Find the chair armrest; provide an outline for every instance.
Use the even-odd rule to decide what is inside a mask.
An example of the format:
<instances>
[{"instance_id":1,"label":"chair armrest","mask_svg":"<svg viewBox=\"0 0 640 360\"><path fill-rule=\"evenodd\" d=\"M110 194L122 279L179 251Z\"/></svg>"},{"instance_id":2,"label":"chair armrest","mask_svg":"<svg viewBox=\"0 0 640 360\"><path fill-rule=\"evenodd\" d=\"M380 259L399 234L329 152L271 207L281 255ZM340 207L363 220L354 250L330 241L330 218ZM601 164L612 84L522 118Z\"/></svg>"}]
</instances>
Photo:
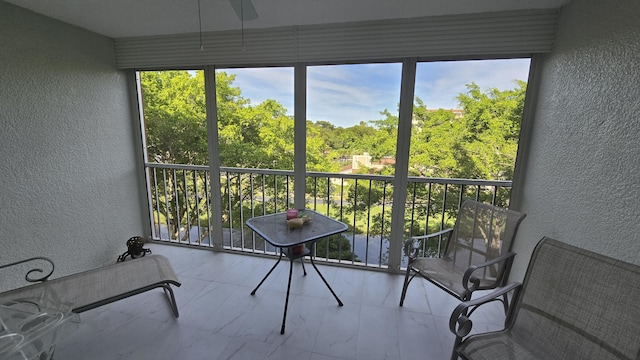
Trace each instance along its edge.
<instances>
[{"instance_id":1,"label":"chair armrest","mask_svg":"<svg viewBox=\"0 0 640 360\"><path fill-rule=\"evenodd\" d=\"M501 301L500 297L512 291L514 292L512 301L509 303L514 304L521 288L521 283L514 282L497 289L486 295L476 299L460 303L454 310L450 318L449 325L450 330L456 337L461 338L469 334L472 328L472 322L469 318L475 309L480 306L493 301ZM513 307L513 304L510 308L505 321L505 326L507 326L510 320Z\"/></svg>"},{"instance_id":2,"label":"chair armrest","mask_svg":"<svg viewBox=\"0 0 640 360\"><path fill-rule=\"evenodd\" d=\"M410 238L406 241L404 245L404 249L405 255L409 258L409 262L411 262L417 258L420 248L418 244L417 240L426 239L446 234L451 233L454 229L450 228L433 233L420 236L415 236Z\"/></svg>"},{"instance_id":3,"label":"chair armrest","mask_svg":"<svg viewBox=\"0 0 640 360\"><path fill-rule=\"evenodd\" d=\"M43 282L47 280L53 273L55 269L55 265L53 261L46 257L34 257L14 262L8 264L0 265L0 269L6 268L33 261L34 262L38 260L42 260L49 263L52 269L45 275L40 277L30 277L34 273L44 273L44 270L40 268L34 268L28 271L25 276L25 280L28 282Z\"/></svg>"},{"instance_id":4,"label":"chair armrest","mask_svg":"<svg viewBox=\"0 0 640 360\"><path fill-rule=\"evenodd\" d=\"M505 261L513 261L513 259L517 254L513 252L506 252L506 253L489 261L482 263L473 265L468 268L465 272L463 279L463 285L465 289L471 292L478 290L480 284L480 280L472 275L476 270L487 267ZM468 285L471 284L471 286Z\"/></svg>"}]
</instances>

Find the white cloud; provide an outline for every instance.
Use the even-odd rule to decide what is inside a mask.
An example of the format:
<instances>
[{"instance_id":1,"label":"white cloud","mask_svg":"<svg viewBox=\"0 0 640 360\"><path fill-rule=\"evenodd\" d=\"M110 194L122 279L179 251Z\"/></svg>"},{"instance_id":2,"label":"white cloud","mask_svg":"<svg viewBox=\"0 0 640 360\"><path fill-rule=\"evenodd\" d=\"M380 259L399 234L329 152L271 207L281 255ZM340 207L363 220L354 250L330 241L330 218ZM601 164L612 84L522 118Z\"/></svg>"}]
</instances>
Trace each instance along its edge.
<instances>
[{"instance_id":1,"label":"white cloud","mask_svg":"<svg viewBox=\"0 0 640 360\"><path fill-rule=\"evenodd\" d=\"M397 110L397 102L399 101L401 68L400 64L368 64L364 65L349 65L308 67L308 100L307 117L312 120L325 120L330 121L340 126L350 126L359 122L380 119L384 117L379 113L386 108L393 113Z\"/></svg>"},{"instance_id":2,"label":"white cloud","mask_svg":"<svg viewBox=\"0 0 640 360\"><path fill-rule=\"evenodd\" d=\"M515 88L514 80L527 80L529 68L529 59L513 59L509 60L489 60L422 63L418 64L416 80L415 96L419 97L424 101L428 108L454 108L458 107L456 96L461 93L467 93L466 85L475 82L481 89L496 88L503 90Z\"/></svg>"},{"instance_id":3,"label":"white cloud","mask_svg":"<svg viewBox=\"0 0 640 360\"><path fill-rule=\"evenodd\" d=\"M283 68L273 68L255 68L233 69L221 69L221 71L236 75L236 79L233 84L240 87L243 97L250 99L253 105L258 104L268 99L272 99L281 103L292 115L294 100L294 69L289 67Z\"/></svg>"}]
</instances>

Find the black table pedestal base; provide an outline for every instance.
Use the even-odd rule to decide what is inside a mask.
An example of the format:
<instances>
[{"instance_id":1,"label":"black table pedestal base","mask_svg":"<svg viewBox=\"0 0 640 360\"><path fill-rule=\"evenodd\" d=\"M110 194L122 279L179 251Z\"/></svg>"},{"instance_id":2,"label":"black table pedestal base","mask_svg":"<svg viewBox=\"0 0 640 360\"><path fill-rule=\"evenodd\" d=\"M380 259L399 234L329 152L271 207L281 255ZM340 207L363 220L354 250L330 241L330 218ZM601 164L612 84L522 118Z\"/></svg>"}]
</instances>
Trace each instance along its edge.
<instances>
[{"instance_id":1,"label":"black table pedestal base","mask_svg":"<svg viewBox=\"0 0 640 360\"><path fill-rule=\"evenodd\" d=\"M251 293L253 296L259 288L270 275L280 262L284 253L290 261L290 265L284 311L281 329L281 334L284 334L285 328L288 305L290 290L293 266L293 261L299 258L301 261L305 277L307 274L304 266L304 262L303 260L304 256L308 256L313 267L332 294L338 303L339 306L343 306L342 302L321 273L315 264L309 250L305 247L303 252L300 254L293 254L290 249L281 249L280 255L277 261L265 276Z\"/></svg>"}]
</instances>

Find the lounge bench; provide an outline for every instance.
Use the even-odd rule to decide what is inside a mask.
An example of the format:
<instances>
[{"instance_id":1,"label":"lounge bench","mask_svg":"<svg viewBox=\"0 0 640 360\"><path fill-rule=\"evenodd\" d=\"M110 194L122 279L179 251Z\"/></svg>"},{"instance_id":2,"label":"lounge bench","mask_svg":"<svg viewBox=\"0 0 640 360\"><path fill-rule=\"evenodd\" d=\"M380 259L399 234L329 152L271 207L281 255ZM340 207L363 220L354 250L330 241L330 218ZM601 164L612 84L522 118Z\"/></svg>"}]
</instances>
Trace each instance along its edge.
<instances>
[{"instance_id":1,"label":"lounge bench","mask_svg":"<svg viewBox=\"0 0 640 360\"><path fill-rule=\"evenodd\" d=\"M29 278L36 272L42 273L42 269L34 269L28 272L25 278L29 281L38 283L0 293L0 298L16 301L26 301L35 303L45 307L65 308L79 313L156 288L163 288L173 314L177 318L179 314L174 295L171 285L181 286L167 258L160 255L148 255L134 260L122 262L50 280L46 280L53 271L53 263L50 259L40 257L21 261L1 266L3 268L33 260L45 260L51 263L52 271L47 275L38 279Z\"/></svg>"},{"instance_id":2,"label":"lounge bench","mask_svg":"<svg viewBox=\"0 0 640 360\"><path fill-rule=\"evenodd\" d=\"M454 311L450 319L450 329L457 336L452 358L497 360L502 359L596 359L600 360L615 359L640 359L640 266L627 263L568 245L550 238L543 238L535 248L522 285L513 283L486 296L460 304ZM498 298L512 290L514 298L509 309L504 330L467 336L472 328L471 314L476 307Z\"/></svg>"}]
</instances>

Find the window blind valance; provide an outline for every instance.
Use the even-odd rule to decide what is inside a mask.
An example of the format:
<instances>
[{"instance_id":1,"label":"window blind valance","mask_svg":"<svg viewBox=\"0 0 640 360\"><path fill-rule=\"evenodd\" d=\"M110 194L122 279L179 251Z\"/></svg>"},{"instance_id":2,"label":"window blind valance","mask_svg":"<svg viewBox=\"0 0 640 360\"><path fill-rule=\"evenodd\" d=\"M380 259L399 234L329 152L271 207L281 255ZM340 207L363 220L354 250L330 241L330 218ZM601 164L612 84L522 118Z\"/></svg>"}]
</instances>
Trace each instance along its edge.
<instances>
[{"instance_id":1,"label":"window blind valance","mask_svg":"<svg viewBox=\"0 0 640 360\"><path fill-rule=\"evenodd\" d=\"M185 34L114 39L117 68L155 69L164 68L188 68L206 65L227 66L275 65L291 65L298 62L313 63L333 63L337 62L397 60L404 57L415 57L428 59L467 58L492 58L504 56L524 56L551 51L557 27L558 9L547 9L428 17L319 25L298 26L264 29L249 29L233 31ZM200 37L204 47L200 49Z\"/></svg>"}]
</instances>

